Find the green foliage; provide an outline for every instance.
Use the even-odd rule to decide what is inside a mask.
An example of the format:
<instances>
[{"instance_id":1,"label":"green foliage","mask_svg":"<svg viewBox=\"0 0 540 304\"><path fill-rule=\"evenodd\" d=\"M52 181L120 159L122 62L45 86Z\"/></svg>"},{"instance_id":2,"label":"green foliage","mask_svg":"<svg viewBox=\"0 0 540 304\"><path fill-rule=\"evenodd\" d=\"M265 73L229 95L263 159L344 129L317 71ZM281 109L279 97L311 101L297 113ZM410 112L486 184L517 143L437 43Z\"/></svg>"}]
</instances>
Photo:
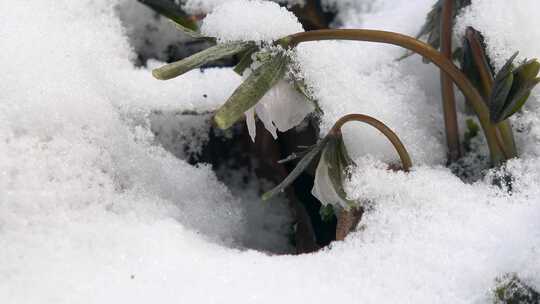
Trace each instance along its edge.
<instances>
[{"instance_id":1,"label":"green foliage","mask_svg":"<svg viewBox=\"0 0 540 304\"><path fill-rule=\"evenodd\" d=\"M442 8L445 0L438 0L426 17L426 21L419 32L416 37L417 38L427 37L427 43L436 49L440 49L441 22ZM455 18L461 10L471 4L471 0L454 0L453 11L453 17Z\"/></svg>"},{"instance_id":2,"label":"green foliage","mask_svg":"<svg viewBox=\"0 0 540 304\"><path fill-rule=\"evenodd\" d=\"M161 80L166 80L174 78L183 74L191 70L202 66L223 58L229 57L247 50L254 45L248 42L231 42L229 43L219 44L192 55L179 61L165 65L152 71L154 77Z\"/></svg>"},{"instance_id":3,"label":"green foliage","mask_svg":"<svg viewBox=\"0 0 540 304\"><path fill-rule=\"evenodd\" d=\"M490 110L490 118L493 123L498 123L508 118L521 109L528 99L533 88L540 82L540 78L537 77L540 70L540 63L535 59L525 61L516 68L513 63L518 54L516 52L505 64L496 76L494 84L488 105Z\"/></svg>"},{"instance_id":4,"label":"green foliage","mask_svg":"<svg viewBox=\"0 0 540 304\"><path fill-rule=\"evenodd\" d=\"M464 147L467 152L470 152L472 149L472 140L478 135L480 131L480 127L477 125L473 119L468 119L466 120L467 130L464 135Z\"/></svg>"},{"instance_id":5,"label":"green foliage","mask_svg":"<svg viewBox=\"0 0 540 304\"><path fill-rule=\"evenodd\" d=\"M346 202L347 205L352 207L356 205L356 201L349 200L343 186L344 182L350 176L347 176L347 168L355 164L349 156L343 140L342 136L336 136L330 140L324 151L324 160L327 162L328 172L332 186L339 197L342 201ZM321 203L328 204L335 202L323 202Z\"/></svg>"},{"instance_id":6,"label":"green foliage","mask_svg":"<svg viewBox=\"0 0 540 304\"><path fill-rule=\"evenodd\" d=\"M254 46L248 49L241 54L241 58L238 64L234 67L234 71L239 75L243 75L244 71L247 69L252 65L253 61L253 57L254 53L258 51L258 47Z\"/></svg>"},{"instance_id":7,"label":"green foliage","mask_svg":"<svg viewBox=\"0 0 540 304\"><path fill-rule=\"evenodd\" d=\"M508 274L496 280L497 285L494 291L494 304L536 304L540 303L540 293L534 289L530 286L526 284L514 274Z\"/></svg>"},{"instance_id":8,"label":"green foliage","mask_svg":"<svg viewBox=\"0 0 540 304\"><path fill-rule=\"evenodd\" d=\"M319 214L323 222L330 222L334 219L335 215L334 209L332 205L322 205L319 211Z\"/></svg>"},{"instance_id":9,"label":"green foliage","mask_svg":"<svg viewBox=\"0 0 540 304\"><path fill-rule=\"evenodd\" d=\"M216 113L214 117L214 121L219 128L226 129L231 126L243 116L245 112L257 104L260 100L278 81L284 77L289 59L287 55L283 52L278 52L277 54L273 54L248 76L246 80L237 88L225 103Z\"/></svg>"},{"instance_id":10,"label":"green foliage","mask_svg":"<svg viewBox=\"0 0 540 304\"><path fill-rule=\"evenodd\" d=\"M489 96L489 89L484 87L480 70L481 69L485 72L492 82L492 80L494 73L490 58L487 56L485 40L482 34L471 27L467 27L466 33L461 50L460 64L462 72L466 75L469 80L482 95L486 100ZM476 53L471 43L475 43L478 48ZM477 60L481 62L476 62Z\"/></svg>"},{"instance_id":11,"label":"green foliage","mask_svg":"<svg viewBox=\"0 0 540 304\"><path fill-rule=\"evenodd\" d=\"M327 144L330 138L328 136L319 141L319 143L310 148L310 149L299 162L290 174L277 186L271 190L263 194L262 199L267 200L271 198L279 193L283 192L285 188L292 184L300 175L310 164L314 159L324 148Z\"/></svg>"}]
</instances>

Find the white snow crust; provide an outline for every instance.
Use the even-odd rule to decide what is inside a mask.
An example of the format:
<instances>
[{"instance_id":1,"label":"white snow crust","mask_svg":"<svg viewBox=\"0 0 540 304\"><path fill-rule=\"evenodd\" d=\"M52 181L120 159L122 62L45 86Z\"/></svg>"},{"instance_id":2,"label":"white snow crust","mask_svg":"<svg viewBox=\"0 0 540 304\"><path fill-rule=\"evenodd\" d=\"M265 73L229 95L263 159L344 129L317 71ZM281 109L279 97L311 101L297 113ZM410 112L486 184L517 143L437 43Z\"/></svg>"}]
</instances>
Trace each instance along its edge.
<instances>
[{"instance_id":1,"label":"white snow crust","mask_svg":"<svg viewBox=\"0 0 540 304\"><path fill-rule=\"evenodd\" d=\"M130 0L59 0L55 1L0 1L0 67L0 235L0 298L2 303L435 303L491 303L490 292L496 277L512 271L538 290L540 286L540 95L537 88L524 112L513 119L522 159L510 161L506 169L515 179L511 196L490 183L496 172L473 184L464 183L443 167L445 153L437 70L415 57L399 62L392 61L404 53L398 48L367 43L329 42L301 44L296 60L325 113L321 120L322 135L343 114L355 112L374 115L392 127L406 144L416 166L410 174L384 171L382 162L397 160L388 142L366 126L352 125L345 130L345 139L359 165L346 189L352 198L371 199L372 205L362 221L362 227L345 240L315 254L296 256L273 256L244 247L264 249L263 239L283 245L284 241L272 232L272 223L286 224L287 217L280 210L254 209L257 193L228 189L207 165L192 166L156 145L150 122L152 111L210 111L225 101L242 79L229 69L195 71L166 83L152 79L150 69L133 67L130 41L115 9ZM540 21L532 14L540 9L538 1L475 0L459 20L458 29L472 24L485 34L490 52L498 68L517 49L523 57L540 57ZM425 0L373 0L370 8L341 16L344 26L387 29L415 35L433 1ZM221 39L273 40L279 34L259 31L264 16L280 16L292 31L293 19L272 3L254 2L228 16L235 32L229 36L225 28L213 28ZM254 7L267 7L271 13L258 11ZM248 223L246 213L255 216Z\"/></svg>"},{"instance_id":2,"label":"white snow crust","mask_svg":"<svg viewBox=\"0 0 540 304\"><path fill-rule=\"evenodd\" d=\"M254 0L236 0L234 1L229 1L217 7L204 19L201 31L205 35L218 38L218 40L223 42L232 41L255 41L270 42L288 35L303 31L302 25L298 21L295 15L291 12L275 3L270 1Z\"/></svg>"},{"instance_id":3,"label":"white snow crust","mask_svg":"<svg viewBox=\"0 0 540 304\"><path fill-rule=\"evenodd\" d=\"M182 8L188 13L193 14L206 14L212 12L212 10L221 5L228 2L236 1L238 0L177 0L182 4ZM304 5L305 0L270 0L277 3L285 4L288 6L300 5Z\"/></svg>"}]
</instances>

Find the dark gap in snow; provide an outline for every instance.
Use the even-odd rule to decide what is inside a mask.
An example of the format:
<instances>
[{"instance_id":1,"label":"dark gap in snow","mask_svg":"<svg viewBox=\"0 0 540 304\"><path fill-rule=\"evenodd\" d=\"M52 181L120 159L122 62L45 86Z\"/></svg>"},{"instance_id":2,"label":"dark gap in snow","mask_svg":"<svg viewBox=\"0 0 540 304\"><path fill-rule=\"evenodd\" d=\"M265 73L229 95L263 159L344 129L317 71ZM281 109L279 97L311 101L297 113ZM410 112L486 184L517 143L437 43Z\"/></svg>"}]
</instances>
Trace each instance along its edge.
<instances>
[{"instance_id":1,"label":"dark gap in snow","mask_svg":"<svg viewBox=\"0 0 540 304\"><path fill-rule=\"evenodd\" d=\"M335 239L336 219L326 222L322 221L319 212L321 205L316 198L312 196L314 162L313 167L299 177L287 193L275 199L265 202L260 199L261 194L275 186L294 168L294 164L284 166L277 164L277 160L299 151L299 146L310 145L315 142L317 133L313 124L307 123L301 128L297 128L281 134L278 140L274 140L259 122L256 140L253 144L243 123L236 124L232 129L223 131L210 126L211 113L203 114L158 111L150 115L151 130L155 135L156 144L160 145L177 157L194 165L203 164L210 164L218 177L242 203L247 229L245 234L239 235L235 241L240 247L259 250L275 254L305 253L315 251L319 248L326 246ZM316 243L309 243L309 229Z\"/></svg>"},{"instance_id":2,"label":"dark gap in snow","mask_svg":"<svg viewBox=\"0 0 540 304\"><path fill-rule=\"evenodd\" d=\"M117 7L117 13L124 27L130 43L136 55L133 62L137 66L146 66L148 60L152 59L168 63L176 61L209 47L209 43L205 41L197 40L192 39L177 29L173 23L139 2L134 0L121 2ZM227 60L214 64L217 66L227 66L233 63Z\"/></svg>"},{"instance_id":3,"label":"dark gap in snow","mask_svg":"<svg viewBox=\"0 0 540 304\"><path fill-rule=\"evenodd\" d=\"M301 175L285 194L268 202L263 202L260 198L261 194L275 186L293 169L295 164L279 165L277 161L299 150L298 146L315 144L317 137L316 123L307 123L303 126L281 134L278 140L274 140L264 128L258 127L256 143L252 143L244 124L238 124L230 130L222 131L212 127L210 121L212 113L204 113L154 110L149 116L150 128L155 136L155 144L161 146L175 156L193 165L210 164L218 179L225 184L234 196L240 201L245 229L234 237L234 246L258 250L274 254L288 254L313 252L335 240L336 220L322 222L319 211L322 204L310 194L313 186L313 172L307 172ZM171 22L137 1L122 1L117 7L117 14L125 29L128 40L136 55L133 65L138 66L146 66L148 60L167 62L176 61L208 47L209 43L193 40L177 30ZM326 28L333 18L333 13L323 13L319 1L313 1L310 5L302 7L296 6L292 8L307 29ZM224 61L213 63L212 66L233 66L239 59L234 57ZM209 97L204 95L200 99Z\"/></svg>"}]
</instances>

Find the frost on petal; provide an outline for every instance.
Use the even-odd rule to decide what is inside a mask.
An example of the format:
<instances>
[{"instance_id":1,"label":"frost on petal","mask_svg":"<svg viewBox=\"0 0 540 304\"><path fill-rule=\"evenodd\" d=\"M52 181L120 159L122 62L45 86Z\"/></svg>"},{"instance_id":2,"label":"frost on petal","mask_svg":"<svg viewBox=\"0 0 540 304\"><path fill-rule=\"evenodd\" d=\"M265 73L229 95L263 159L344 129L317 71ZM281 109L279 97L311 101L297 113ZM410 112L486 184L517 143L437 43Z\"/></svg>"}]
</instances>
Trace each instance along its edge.
<instances>
[{"instance_id":1,"label":"frost on petal","mask_svg":"<svg viewBox=\"0 0 540 304\"><path fill-rule=\"evenodd\" d=\"M247 129L248 129L248 132L253 142L255 142L256 131L255 114L254 107L245 112Z\"/></svg>"},{"instance_id":2,"label":"frost on petal","mask_svg":"<svg viewBox=\"0 0 540 304\"><path fill-rule=\"evenodd\" d=\"M300 124L306 116L314 110L313 105L305 100L303 96L294 90L290 84L285 81L281 81L265 95L257 107L257 115L262 119L265 126L276 138L275 131L276 127L280 132L284 132Z\"/></svg>"},{"instance_id":3,"label":"frost on petal","mask_svg":"<svg viewBox=\"0 0 540 304\"><path fill-rule=\"evenodd\" d=\"M265 95L258 104L254 107L257 115L265 127L272 135L276 140L277 136L277 130L284 132L300 124L308 114L314 110L314 106L303 98L303 96L294 90L288 82L283 80L279 82L269 91ZM256 137L253 133L252 138ZM254 127L252 132L255 133ZM248 111L245 115L248 116ZM249 130L249 121L248 128Z\"/></svg>"},{"instance_id":4,"label":"frost on petal","mask_svg":"<svg viewBox=\"0 0 540 304\"><path fill-rule=\"evenodd\" d=\"M263 98L263 102L270 104L268 109L275 125L279 131L284 132L296 126L302 122L306 116L314 110L314 106L309 102L307 102L303 96L293 89L291 85L285 81L280 81L274 88L274 89L267 94L267 100Z\"/></svg>"},{"instance_id":5,"label":"frost on petal","mask_svg":"<svg viewBox=\"0 0 540 304\"><path fill-rule=\"evenodd\" d=\"M312 195L316 197L323 205L331 205L338 208L347 209L349 208L349 205L338 195L333 186L329 174L328 167L328 163L324 155L325 153L323 152L315 173L314 187L312 189Z\"/></svg>"},{"instance_id":6,"label":"frost on petal","mask_svg":"<svg viewBox=\"0 0 540 304\"><path fill-rule=\"evenodd\" d=\"M257 115L262 122L264 126L272 135L274 139L277 139L277 130L273 122L270 109L271 108L271 104L265 103L261 100L255 107ZM270 93L271 91L266 94L268 95Z\"/></svg>"}]
</instances>

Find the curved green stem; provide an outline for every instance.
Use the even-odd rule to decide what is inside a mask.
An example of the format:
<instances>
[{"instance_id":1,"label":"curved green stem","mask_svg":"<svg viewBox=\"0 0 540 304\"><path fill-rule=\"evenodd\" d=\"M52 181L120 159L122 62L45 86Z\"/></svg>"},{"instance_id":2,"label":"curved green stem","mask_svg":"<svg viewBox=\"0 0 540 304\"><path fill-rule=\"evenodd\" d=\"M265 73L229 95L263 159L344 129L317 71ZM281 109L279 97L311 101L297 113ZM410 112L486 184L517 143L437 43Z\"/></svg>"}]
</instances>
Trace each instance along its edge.
<instances>
[{"instance_id":1,"label":"curved green stem","mask_svg":"<svg viewBox=\"0 0 540 304\"><path fill-rule=\"evenodd\" d=\"M480 94L463 73L447 58L429 45L412 37L392 32L375 30L357 29L334 29L330 30L321 30L297 33L286 37L279 43L294 47L303 42L326 40L351 40L384 43L400 46L417 53L428 59L436 65L450 77L470 102L478 117L487 140L493 164L498 164L504 160L504 156L498 146L497 141L496 129L490 121L489 116L489 112Z\"/></svg>"},{"instance_id":2,"label":"curved green stem","mask_svg":"<svg viewBox=\"0 0 540 304\"><path fill-rule=\"evenodd\" d=\"M340 118L334 125L328 134L329 136L341 134L341 129L346 122L355 121L362 122L370 125L378 130L387 137L397 152L400 158L402 165L404 171L409 171L412 166L412 161L408 152L403 144L395 132L393 132L390 128L380 121L370 116L361 114L350 114Z\"/></svg>"}]
</instances>

